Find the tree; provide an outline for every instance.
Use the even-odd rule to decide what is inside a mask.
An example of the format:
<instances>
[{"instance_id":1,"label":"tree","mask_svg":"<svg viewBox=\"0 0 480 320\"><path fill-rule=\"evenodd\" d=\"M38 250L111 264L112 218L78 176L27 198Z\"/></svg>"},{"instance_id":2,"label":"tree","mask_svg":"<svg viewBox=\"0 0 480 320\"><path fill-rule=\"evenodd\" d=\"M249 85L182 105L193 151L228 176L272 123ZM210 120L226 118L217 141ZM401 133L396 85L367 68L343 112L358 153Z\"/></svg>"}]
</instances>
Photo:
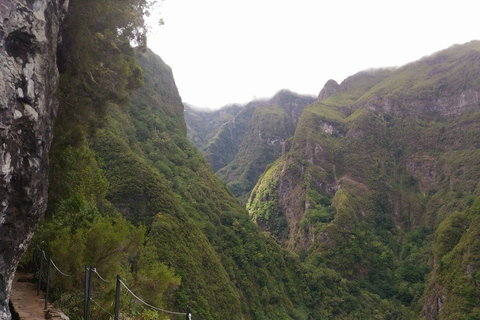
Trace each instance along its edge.
<instances>
[{"instance_id":1,"label":"tree","mask_svg":"<svg viewBox=\"0 0 480 320\"><path fill-rule=\"evenodd\" d=\"M59 55L59 69L62 74L60 86L60 101L68 101L69 106L84 108L86 103L99 108L108 101L123 102L128 100L127 92L141 86L142 82L142 71L134 57L134 46L141 48L146 48L147 37L147 28L144 18L155 3L155 1L147 0L72 0L70 6L69 15L63 31L64 42Z\"/></svg>"}]
</instances>

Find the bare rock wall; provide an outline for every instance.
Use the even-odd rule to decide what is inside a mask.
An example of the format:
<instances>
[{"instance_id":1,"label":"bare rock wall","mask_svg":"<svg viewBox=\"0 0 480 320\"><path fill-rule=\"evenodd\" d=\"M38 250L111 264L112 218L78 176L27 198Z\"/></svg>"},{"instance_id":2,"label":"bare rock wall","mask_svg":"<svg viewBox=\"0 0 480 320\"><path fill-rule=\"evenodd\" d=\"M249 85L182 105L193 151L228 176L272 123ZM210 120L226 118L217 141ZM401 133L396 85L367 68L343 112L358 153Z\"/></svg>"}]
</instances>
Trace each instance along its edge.
<instances>
[{"instance_id":1,"label":"bare rock wall","mask_svg":"<svg viewBox=\"0 0 480 320\"><path fill-rule=\"evenodd\" d=\"M31 238L36 224L43 215L47 204L48 176L48 158L52 137L52 130L57 108L55 93L58 83L58 73L56 61L59 26L68 5L68 0L0 0L0 319L11 319L8 303L12 283L17 265Z\"/></svg>"}]
</instances>

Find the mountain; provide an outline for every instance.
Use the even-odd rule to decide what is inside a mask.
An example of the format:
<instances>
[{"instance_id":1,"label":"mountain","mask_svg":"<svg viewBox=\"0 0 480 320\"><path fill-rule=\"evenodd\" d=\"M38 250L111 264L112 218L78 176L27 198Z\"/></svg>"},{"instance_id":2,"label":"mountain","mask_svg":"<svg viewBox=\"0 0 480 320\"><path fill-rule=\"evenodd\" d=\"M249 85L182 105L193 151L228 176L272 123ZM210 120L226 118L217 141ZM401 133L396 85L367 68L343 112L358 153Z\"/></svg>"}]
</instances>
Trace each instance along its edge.
<instances>
[{"instance_id":1,"label":"mountain","mask_svg":"<svg viewBox=\"0 0 480 320\"><path fill-rule=\"evenodd\" d=\"M184 116L187 126L187 138L202 152L207 148L209 141L213 139L220 127L226 123L234 119L235 115L241 110L243 106L238 104L234 104L226 106L218 110L203 110L190 105L188 103L184 103L185 111L185 116Z\"/></svg>"},{"instance_id":2,"label":"mountain","mask_svg":"<svg viewBox=\"0 0 480 320\"><path fill-rule=\"evenodd\" d=\"M210 168L186 138L186 129L183 118L183 107L173 81L171 70L151 52L137 56L145 74L145 85L135 92L128 112L108 112L119 115L109 121L110 125L101 130L93 145L98 157L106 164L106 175L111 187L107 197L131 219L138 219L144 215L152 216L150 238L163 262L173 266L181 276L183 280L174 298L177 302L180 296L199 315L215 319L227 317L234 318L241 314L248 319L255 313L268 314L273 306L261 303L258 278L250 276L252 272L278 283L277 277L289 279L294 283L295 276L288 275L291 266L276 267L270 271L267 265L272 258L283 260L285 253L269 239L261 234L249 220L244 210L214 175ZM293 297L288 293L296 287L288 284L277 293L287 301ZM279 301L275 312L286 315L291 312L284 301ZM119 138L128 136L129 148ZM120 175L123 180L113 184ZM262 299L270 299L269 293ZM138 156L142 158L132 163Z\"/></svg>"},{"instance_id":3,"label":"mountain","mask_svg":"<svg viewBox=\"0 0 480 320\"><path fill-rule=\"evenodd\" d=\"M362 286L326 265L319 265L306 258L304 253L287 250L251 221L247 211L214 173L208 163L188 140L182 104L169 67L151 51L133 50L135 59L131 61L129 51L125 52L127 69L121 68L115 72L127 72L131 76L124 83L134 84L131 90L128 86L117 88L113 95L108 87L101 87L85 96L85 86L91 78L80 79L72 64L61 76L59 95L60 107L54 130L55 138L52 145L49 199L46 219L38 226L34 241L40 244L60 269L70 274L82 274L85 264L95 267L98 273L109 278L118 273L146 302L171 310L184 310L188 305L195 316L207 319L272 319L349 318L367 319L399 315L407 320L413 314L409 306ZM80 307L71 296L82 295L82 278L55 279L55 292L51 293L67 315L78 316ZM115 286L111 283L95 283L95 304L91 311L93 319L106 317L104 311L112 309ZM149 311L129 304L127 299L122 305L122 313L135 317L153 317ZM80 53L96 55L94 50L106 50L100 42L98 46ZM143 71L137 74L137 62ZM118 51L112 47L112 55Z\"/></svg>"},{"instance_id":4,"label":"mountain","mask_svg":"<svg viewBox=\"0 0 480 320\"><path fill-rule=\"evenodd\" d=\"M286 142L281 157L271 165L259 180L251 194L246 206L253 220L285 247L305 254L307 260L318 266L325 265L373 293L410 305L427 319L459 319L479 314L477 306L479 298L477 289L478 244L474 239L479 221L477 192L480 179L480 86L480 41L473 41L463 45L457 45L399 68L361 71L338 84L331 79L321 91L316 102L304 109L293 137Z\"/></svg>"},{"instance_id":5,"label":"mountain","mask_svg":"<svg viewBox=\"0 0 480 320\"><path fill-rule=\"evenodd\" d=\"M183 106L170 69L161 59L149 50L136 52L136 59L143 70L143 84L131 92L129 100L111 100L98 105L94 100L79 98L84 93L72 87L74 72L62 74L61 88L71 95L60 97L60 109L56 124L51 159L51 184L47 217L38 228L35 238L55 260L59 268L73 274L81 273L85 264L94 265L100 274L107 275L115 272L129 280L150 304L165 305L174 310L185 310L188 305L196 316L208 319L306 318L299 261L295 254L286 251L251 222L245 209L217 177L205 160L187 138ZM112 305L112 285L96 286L96 301L105 309ZM75 307L69 299L71 293L67 291L56 300L67 313L75 314ZM82 288L82 282L73 284L67 280L55 286L65 289ZM103 309L92 307L93 317L101 317ZM71 108L69 101L80 104L83 108Z\"/></svg>"},{"instance_id":6,"label":"mountain","mask_svg":"<svg viewBox=\"0 0 480 320\"><path fill-rule=\"evenodd\" d=\"M292 136L303 109L314 101L313 97L299 95L287 90L282 90L270 99L253 101L243 107L238 105L228 106L213 112L202 112L187 108L185 115L190 140L199 148L212 167L237 197L245 201L254 185L267 165L280 156L285 141Z\"/></svg>"},{"instance_id":7,"label":"mountain","mask_svg":"<svg viewBox=\"0 0 480 320\"><path fill-rule=\"evenodd\" d=\"M184 109L170 68L159 57L145 47L145 1L121 0L71 0L66 23L57 26L68 2L8 1L1 7L4 66L0 75L6 106L1 113L3 193L0 242L0 317L10 319L7 300L15 268L31 268L34 258L33 246L28 246L36 222L46 208L46 218L36 226L32 241L55 262L49 299L73 319L82 319L84 284L87 268L93 276L91 319L109 319L113 313L117 275L143 300L162 309L184 311L189 305L196 319L475 319L480 318L478 282L480 266L479 123L480 41L457 45L397 69L369 70L357 73L339 84L329 80L316 99L281 91L271 100L255 101L244 107L232 106L217 119L201 114L191 137L200 144L208 141L204 151L224 150L218 173L228 178L236 195L215 175L210 164L188 140ZM120 301L122 319L163 319L169 316L141 305L122 287ZM236 197L247 197L246 210Z\"/></svg>"},{"instance_id":8,"label":"mountain","mask_svg":"<svg viewBox=\"0 0 480 320\"><path fill-rule=\"evenodd\" d=\"M19 231L10 233L6 239L14 239L24 252L32 236L32 228L41 213L23 210L33 205L46 207L45 219L37 226L32 242L42 248L58 269L73 277L62 277L57 273L52 277L50 297L71 319L82 319L85 265L108 280L92 279L94 291L90 313L92 319L108 319L113 312L116 274L146 302L164 309L183 311L189 306L195 317L206 319L264 319L268 318L305 319L307 315L300 262L295 254L285 250L249 220L248 213L214 173L206 161L187 139L183 105L170 68L155 54L141 45L137 49L131 46L133 40L142 41L144 2L71 0L67 22L60 31L65 42L58 49L60 76L57 93L58 111L45 107L54 126L43 128L53 137L50 153L41 154L50 160L37 171L35 159L21 158L26 175L13 184L20 189L29 186L26 179L38 175L49 179L48 202L46 195L31 200L21 193L15 199L19 206L8 219L7 227L17 226ZM166 318L163 313L143 307L122 288L121 309L122 318ZM32 146L43 148L43 142L30 137L23 146L27 152L36 151ZM34 249L32 244L18 267L30 268ZM20 255L11 259L4 255L8 248L2 247L0 260L9 259L9 269L16 269ZM38 190L23 190L30 192L47 193L46 181L37 181ZM1 275L2 285L9 286L13 283ZM57 81L56 67L52 65L52 80ZM56 86L52 84L48 97L52 100ZM48 60L54 65L56 54ZM22 229L24 219L30 225ZM21 124L30 125L26 118ZM15 136L22 134L17 127Z\"/></svg>"}]
</instances>

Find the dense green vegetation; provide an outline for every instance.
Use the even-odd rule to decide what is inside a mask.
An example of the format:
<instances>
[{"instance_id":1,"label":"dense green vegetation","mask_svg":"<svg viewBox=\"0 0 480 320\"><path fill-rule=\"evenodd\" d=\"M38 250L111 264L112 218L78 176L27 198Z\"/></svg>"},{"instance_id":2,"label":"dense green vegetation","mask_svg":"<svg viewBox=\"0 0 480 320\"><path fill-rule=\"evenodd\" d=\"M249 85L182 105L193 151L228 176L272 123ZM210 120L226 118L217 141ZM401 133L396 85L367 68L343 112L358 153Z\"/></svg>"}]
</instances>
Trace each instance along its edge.
<instances>
[{"instance_id":1,"label":"dense green vegetation","mask_svg":"<svg viewBox=\"0 0 480 320\"><path fill-rule=\"evenodd\" d=\"M480 69L480 45L477 40L462 46L453 47L395 70L373 70L359 73L346 79L329 96L305 109L286 153L270 167L254 188L246 207L259 225L288 247L298 250L306 263L325 267L356 288L356 292L383 300L396 315L384 313L383 317L404 318L420 317L449 319L476 318L474 306L479 301L475 288L474 268L470 251L476 246L468 225L475 225L472 214L480 172L478 160L478 73ZM361 317L352 309L347 313L354 318ZM365 310L372 306L366 302Z\"/></svg>"},{"instance_id":2,"label":"dense green vegetation","mask_svg":"<svg viewBox=\"0 0 480 320\"><path fill-rule=\"evenodd\" d=\"M313 97L299 95L287 90L282 90L269 100L255 100L244 106L235 105L226 107L214 112L208 112L187 108L185 116L188 127L188 138L200 150L219 177L224 181L232 192L241 202L245 203L251 190L267 166L281 155L284 141L293 136L298 119L303 109L314 101Z\"/></svg>"},{"instance_id":3,"label":"dense green vegetation","mask_svg":"<svg viewBox=\"0 0 480 320\"><path fill-rule=\"evenodd\" d=\"M75 0L72 4L66 34L70 40L63 53L66 57L58 95L60 104L51 156L50 193L47 216L38 228L34 241L48 252L62 271L79 276L74 279L56 277L54 297L58 305L73 319L80 319L82 312L82 272L85 264L94 266L99 273L110 280L117 274L137 293L149 303L171 310L185 310L188 304L196 317L204 319L231 319L305 318L305 310L301 309L302 293L298 259L261 232L250 220L246 211L215 175L207 163L187 140L182 105L169 67L149 50L132 49L130 35L112 31L123 28L123 22L145 6L116 8L113 1L98 1ZM96 283L92 318L101 319L110 317L103 310L113 311L114 284ZM133 302L127 295L122 295L124 317L140 318L145 317L164 318L162 314L154 314ZM133 33L141 29L141 20L138 27L130 26Z\"/></svg>"},{"instance_id":4,"label":"dense green vegetation","mask_svg":"<svg viewBox=\"0 0 480 320\"><path fill-rule=\"evenodd\" d=\"M207 149L211 152L231 142L235 145L221 174L227 176L235 195L219 178L187 138L184 110L169 67L145 46L143 15L149 6L144 0L72 0L64 36L69 39L60 52L61 78L58 96L60 103L50 161L50 186L47 216L37 230L34 241L52 256L59 268L78 277L54 279L54 300L73 320L82 318L82 273L86 263L110 279L118 273L135 292L150 303L173 311L190 307L197 319L409 319L425 317L444 319L477 319L480 315L478 286L480 201L477 186L480 176L478 150L478 101L472 93L478 86L480 48L478 42L455 47L401 68L357 73L339 85L339 90L318 103L283 91L265 105L257 101L235 115L236 128L220 124ZM112 306L114 283L96 283L92 319L107 319ZM145 309L126 294L122 296L122 313L125 318L161 319L167 316ZM246 211L235 196L245 196L253 188ZM265 167L265 173L253 187Z\"/></svg>"}]
</instances>

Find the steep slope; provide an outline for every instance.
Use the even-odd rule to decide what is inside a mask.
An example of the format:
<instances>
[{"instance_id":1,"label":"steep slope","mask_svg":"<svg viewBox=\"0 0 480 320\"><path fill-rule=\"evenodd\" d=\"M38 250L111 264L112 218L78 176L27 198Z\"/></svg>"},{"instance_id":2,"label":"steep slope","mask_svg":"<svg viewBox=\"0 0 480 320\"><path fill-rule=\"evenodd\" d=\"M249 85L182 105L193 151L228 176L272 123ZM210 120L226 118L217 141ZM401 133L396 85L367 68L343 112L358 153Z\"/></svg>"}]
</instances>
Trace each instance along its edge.
<instances>
[{"instance_id":1,"label":"steep slope","mask_svg":"<svg viewBox=\"0 0 480 320\"><path fill-rule=\"evenodd\" d=\"M240 112L243 106L238 104L229 105L217 110L201 110L184 102L185 110L185 121L188 129L187 132L187 137L194 145L198 149L203 153L208 146L209 141L213 139L215 135L224 124L233 120L236 115ZM234 154L232 150L232 154L228 157L233 158Z\"/></svg>"},{"instance_id":2,"label":"steep slope","mask_svg":"<svg viewBox=\"0 0 480 320\"><path fill-rule=\"evenodd\" d=\"M89 247L102 247L98 242L112 242L121 240L109 238L111 228L119 228L118 234L126 243L113 250L118 258L106 265L101 251L91 261L101 273L116 272L135 283L141 292L149 292L149 284L166 282L149 297L153 303L160 303L176 310L184 310L188 304L196 316L206 319L259 319L266 318L305 319L305 314L301 286L298 258L284 250L250 221L246 211L215 175L205 160L187 139L182 105L170 68L157 56L148 50L144 53L138 52L137 58L144 71L144 85L131 94L130 103L109 102L102 105L100 110L62 108L57 128L53 154L51 201L49 205L49 220L41 227L37 239L53 253L65 252L63 261L58 263L64 270L79 271L73 263L90 258ZM144 229L141 224L147 228L143 246L139 247L139 235ZM115 216L117 210L137 227L135 227ZM81 246L75 250L63 250L66 244ZM102 229L108 231L95 235L89 231ZM111 305L106 294L104 305ZM68 256L71 251L77 252L74 257ZM164 279L157 280L159 273Z\"/></svg>"},{"instance_id":3,"label":"steep slope","mask_svg":"<svg viewBox=\"0 0 480 320\"><path fill-rule=\"evenodd\" d=\"M253 219L285 246L308 254L308 261L317 265L325 264L370 292L384 297L397 299L420 314L425 272L433 268L423 310L426 319L451 318L456 304L452 290L445 278L449 272L462 272L459 266L446 272L436 263L444 254L429 263L430 244L439 247L440 235L455 211L463 212L471 206L480 177L480 165L478 152L480 119L480 42L474 41L463 45L458 45L395 70L371 70L358 73L339 84L329 81L319 95L318 101L304 110L292 139L288 141L282 157L261 178L252 192L247 207ZM448 249L457 248L456 255L470 245L475 247L470 235L461 231ZM476 223L472 216L469 221L459 225L450 221L457 230L466 230L469 223ZM474 272L467 259L463 266L469 270L465 276L474 277ZM468 314L477 298L472 297L463 314ZM439 227L433 240L430 234ZM409 268L413 273L405 274Z\"/></svg>"},{"instance_id":4,"label":"steep slope","mask_svg":"<svg viewBox=\"0 0 480 320\"><path fill-rule=\"evenodd\" d=\"M409 319L410 311L397 302L362 290L355 284L327 266L301 262L296 254L283 249L270 237L251 222L246 211L215 175L205 160L187 140L182 105L169 68L159 57L148 51L136 55L144 71L144 85L132 93L129 101L113 101L100 105L90 102L100 109L94 109L82 99L72 101L82 104L84 108L68 108L68 103L63 103L56 126L56 138L52 151L52 172L48 218L39 228L35 239L55 258L58 267L72 274L81 274L85 263L94 266L101 275L121 274L149 303L173 310L185 310L188 304L196 316L206 319L306 319L313 318L340 319L397 316ZM82 294L81 277L77 279L55 279L56 302L75 315L79 307L71 297ZM113 284L95 285L95 300L100 306L91 308L95 318L102 319L107 317L104 311L112 308ZM142 308L125 303L122 312L132 317L149 317ZM76 95L62 96L61 102L71 101ZM63 85L72 84L67 73L63 78Z\"/></svg>"},{"instance_id":5,"label":"steep slope","mask_svg":"<svg viewBox=\"0 0 480 320\"><path fill-rule=\"evenodd\" d=\"M183 280L178 291L170 297L172 304L182 306L188 302L199 316L213 319L226 318L293 317L292 299L298 299L294 273L295 259L291 257L293 264L287 265L283 261L288 258L288 253L280 249L272 240L265 236L249 221L247 213L226 189L193 146L187 141L182 105L175 87L170 69L154 54L148 51L137 57L145 73L145 85L132 95L132 102L127 112L114 107L108 111L109 117L108 123L92 142L97 156L104 162L106 175L111 187L107 198L134 221L141 218L149 224L153 217L149 237L161 260L175 268ZM272 281L268 290L258 286L261 277ZM143 136L138 132L149 132L148 136ZM283 279L288 283L279 287Z\"/></svg>"},{"instance_id":6,"label":"steep slope","mask_svg":"<svg viewBox=\"0 0 480 320\"><path fill-rule=\"evenodd\" d=\"M379 295L359 291L353 282L345 282L341 275L323 266L301 263L295 254L280 249L277 243L249 221L248 215L236 200L223 186L196 151L186 140L185 130L163 130L162 124L167 118L163 115L165 106L156 104L148 99L160 93L154 88L165 87L162 83L171 77L157 79L166 73L149 64L145 69L147 84L133 95L129 113L133 119L139 119L138 124L146 122L148 131L154 133L135 149L136 141L131 139L129 144L137 154L145 154L157 171L166 178L166 185L175 196L173 200L166 194L165 199L172 207L165 210L160 206L160 214L155 215L149 236L162 262L172 265L182 278L182 283L177 292L165 298L174 305L185 306L188 302L201 317L215 319L227 317L233 318L270 319L348 318L352 315L359 319L397 315L409 319L409 310L395 301L389 301ZM131 152L123 149L120 154L112 154L108 157L98 154L106 164L106 175L122 166L115 159ZM141 181L144 177L134 176L130 166L123 166L125 170L120 176L131 181ZM126 123L112 123L112 127L104 129L112 132L121 128L134 133ZM163 66L161 61L148 53L140 58L142 65L152 60ZM118 199L125 199L131 195L131 190L120 193ZM158 123L150 128L147 118L138 118L141 114ZM178 128L183 128L183 121L178 117ZM149 194L140 188L137 194L142 195ZM112 186L110 195L116 193L116 187ZM139 106L147 108L140 112ZM107 145L103 140L99 146Z\"/></svg>"},{"instance_id":7,"label":"steep slope","mask_svg":"<svg viewBox=\"0 0 480 320\"><path fill-rule=\"evenodd\" d=\"M205 143L200 149L213 168L236 196L244 201L266 166L279 157L285 140L293 135L299 117L303 109L314 101L313 97L302 96L286 90L281 90L272 99L253 101L246 105L230 119L225 117L224 123L219 127L209 140L207 134L204 139ZM228 114L232 116L232 111L237 111L238 105L236 108L230 107L208 114L208 122L219 121L218 116ZM195 119L192 113L186 113L186 120L190 133L195 131ZM201 113L197 112L196 118L200 117Z\"/></svg>"}]
</instances>

